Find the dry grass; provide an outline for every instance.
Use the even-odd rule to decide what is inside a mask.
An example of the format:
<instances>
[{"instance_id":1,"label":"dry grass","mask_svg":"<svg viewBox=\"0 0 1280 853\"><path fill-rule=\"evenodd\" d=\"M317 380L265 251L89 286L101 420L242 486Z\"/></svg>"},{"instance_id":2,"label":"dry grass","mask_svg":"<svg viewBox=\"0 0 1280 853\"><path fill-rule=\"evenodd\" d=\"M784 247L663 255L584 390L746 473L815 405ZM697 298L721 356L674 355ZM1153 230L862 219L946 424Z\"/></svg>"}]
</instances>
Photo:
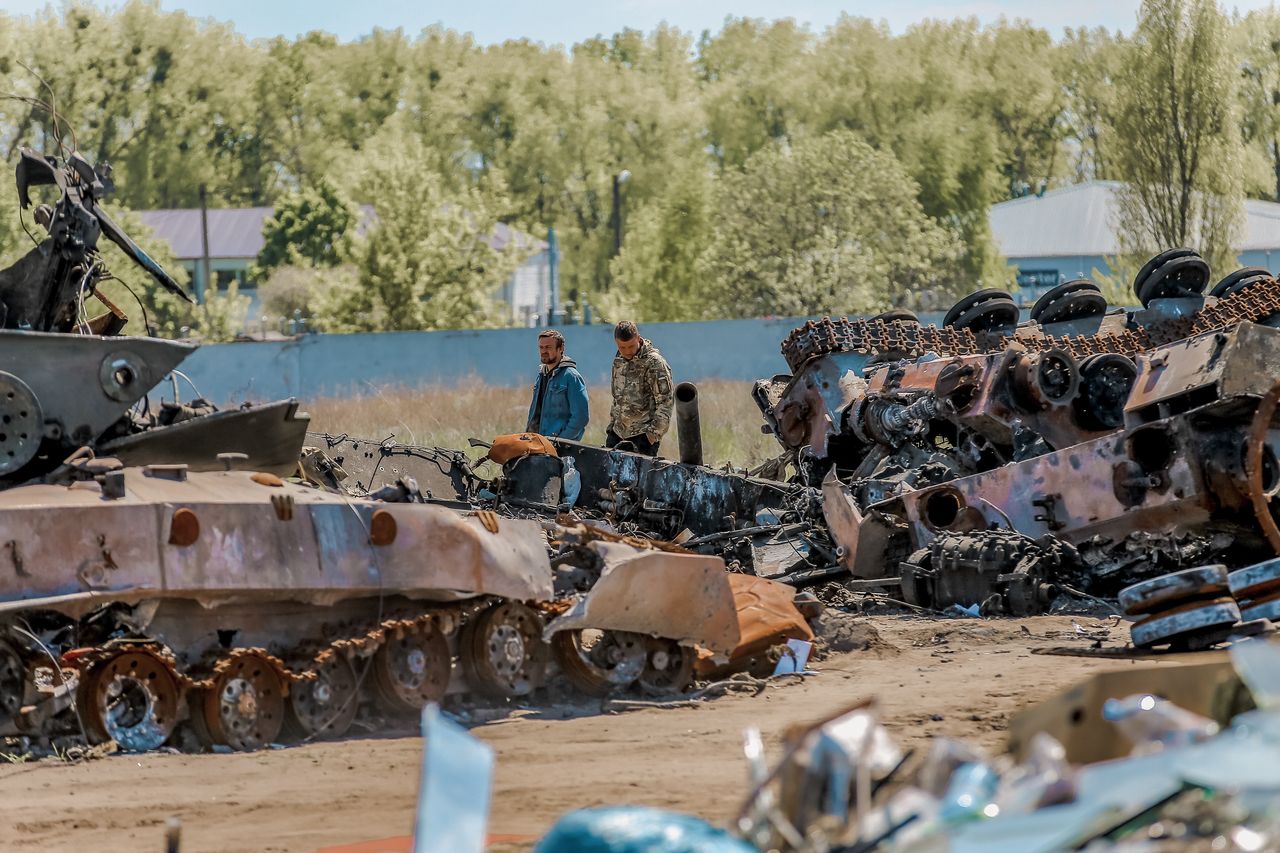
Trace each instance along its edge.
<instances>
[{"instance_id":1,"label":"dry grass","mask_svg":"<svg viewBox=\"0 0 1280 853\"><path fill-rule=\"evenodd\" d=\"M452 448L467 448L467 438L491 439L495 436L521 431L525 424L531 390L467 382L454 386L429 386L417 388L385 388L369 395L316 399L305 406L312 417L312 430L377 440L393 436L401 442ZM753 466L776 455L781 450L772 436L760 433L761 414L750 396L750 382L709 381L699 384L699 401L706 463L717 466L729 461L738 466ZM602 445L609 412L608 388L591 388L590 393L591 419L583 440ZM663 441L661 455L674 459L678 455L674 425Z\"/></svg>"}]
</instances>

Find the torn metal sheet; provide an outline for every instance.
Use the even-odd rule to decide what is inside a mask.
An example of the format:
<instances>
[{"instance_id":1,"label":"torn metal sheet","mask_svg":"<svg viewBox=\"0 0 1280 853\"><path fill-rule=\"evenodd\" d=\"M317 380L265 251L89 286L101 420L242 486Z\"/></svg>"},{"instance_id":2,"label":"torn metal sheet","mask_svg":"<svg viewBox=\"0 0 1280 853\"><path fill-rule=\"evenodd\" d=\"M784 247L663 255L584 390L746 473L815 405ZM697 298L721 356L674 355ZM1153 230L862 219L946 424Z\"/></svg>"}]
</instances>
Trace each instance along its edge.
<instances>
[{"instance_id":1,"label":"torn metal sheet","mask_svg":"<svg viewBox=\"0 0 1280 853\"><path fill-rule=\"evenodd\" d=\"M1158 695L1187 710L1225 723L1235 713L1252 704L1225 651L1169 656L1170 663L1135 666L1121 670L1099 673L1074 686L1061 691L1035 706L1019 713L1010 721L1009 750L1019 760L1023 760L1032 738L1038 731L1048 733L1064 745L1068 760L1077 763L1089 763L1122 757L1132 751L1132 744L1116 726L1104 720L1101 709L1105 701L1143 693Z\"/></svg>"},{"instance_id":2,"label":"torn metal sheet","mask_svg":"<svg viewBox=\"0 0 1280 853\"><path fill-rule=\"evenodd\" d=\"M789 585L750 575L731 573L726 576L732 590L740 640L728 656L730 669L740 662L747 661L775 646L790 640L813 641L814 634L804 617L793 603L796 591ZM723 669L710 659L699 659L697 670L705 676Z\"/></svg>"},{"instance_id":3,"label":"torn metal sheet","mask_svg":"<svg viewBox=\"0 0 1280 853\"><path fill-rule=\"evenodd\" d=\"M720 557L637 549L625 544L599 541L589 544L606 562L600 578L590 591L577 600L572 608L547 626L545 637L564 630L593 628L645 634L699 645L727 655L742 642L732 584Z\"/></svg>"}]
</instances>

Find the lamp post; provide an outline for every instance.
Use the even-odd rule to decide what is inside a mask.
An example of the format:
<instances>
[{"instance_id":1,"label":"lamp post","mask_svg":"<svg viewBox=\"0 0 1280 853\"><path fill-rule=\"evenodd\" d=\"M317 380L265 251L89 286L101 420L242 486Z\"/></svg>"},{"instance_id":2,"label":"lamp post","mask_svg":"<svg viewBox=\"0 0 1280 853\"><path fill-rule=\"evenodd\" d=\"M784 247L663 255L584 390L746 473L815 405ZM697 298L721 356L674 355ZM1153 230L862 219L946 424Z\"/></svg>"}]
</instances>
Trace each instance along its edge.
<instances>
[{"instance_id":1,"label":"lamp post","mask_svg":"<svg viewBox=\"0 0 1280 853\"><path fill-rule=\"evenodd\" d=\"M631 172L625 169L613 175L612 182L612 216L614 236L613 257L620 253L622 244L622 224L621 187L631 178Z\"/></svg>"}]
</instances>

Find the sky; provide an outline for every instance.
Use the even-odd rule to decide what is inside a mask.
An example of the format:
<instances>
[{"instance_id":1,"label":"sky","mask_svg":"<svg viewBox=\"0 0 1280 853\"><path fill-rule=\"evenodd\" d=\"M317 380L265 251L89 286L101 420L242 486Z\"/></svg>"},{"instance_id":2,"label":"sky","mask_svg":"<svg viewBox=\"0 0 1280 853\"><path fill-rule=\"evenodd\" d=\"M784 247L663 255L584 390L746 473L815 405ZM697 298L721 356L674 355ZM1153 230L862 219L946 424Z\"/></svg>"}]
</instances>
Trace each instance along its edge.
<instances>
[{"instance_id":1,"label":"sky","mask_svg":"<svg viewBox=\"0 0 1280 853\"><path fill-rule=\"evenodd\" d=\"M455 30L471 33L481 44L495 44L511 38L527 38L549 44L570 44L598 34L610 34L627 27L648 31L664 21L692 33L718 30L726 17L793 18L820 32L843 13L885 21L896 32L921 19L975 16L986 22L1003 17L1024 18L1057 34L1063 27L1088 25L1130 31L1135 21L1139 0L882 0L793 0L784 3L761 0L521 0L426 2L412 3L396 0L161 0L161 8L232 22L240 32L252 38L282 35L293 37L311 30L323 30L349 41L375 28L402 28L410 35L437 22ZM0 11L27 15L46 7L46 0L0 0ZM1271 0L1225 0L1224 7L1242 12L1271 5ZM100 1L99 5L114 7L121 4Z\"/></svg>"}]
</instances>

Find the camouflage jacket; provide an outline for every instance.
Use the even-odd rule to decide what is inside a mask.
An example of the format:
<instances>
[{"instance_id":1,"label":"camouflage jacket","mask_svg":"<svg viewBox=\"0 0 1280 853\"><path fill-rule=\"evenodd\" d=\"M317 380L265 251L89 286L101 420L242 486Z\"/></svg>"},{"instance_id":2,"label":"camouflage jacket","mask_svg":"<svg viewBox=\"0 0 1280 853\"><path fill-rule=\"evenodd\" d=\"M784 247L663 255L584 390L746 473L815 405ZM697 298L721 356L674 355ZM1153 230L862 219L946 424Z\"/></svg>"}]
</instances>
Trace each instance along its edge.
<instances>
[{"instance_id":1,"label":"camouflage jacket","mask_svg":"<svg viewBox=\"0 0 1280 853\"><path fill-rule=\"evenodd\" d=\"M646 338L635 357L628 361L620 355L615 356L612 366L612 404L609 428L623 439L645 434L656 442L668 431L673 405L673 392L670 368L656 347Z\"/></svg>"}]
</instances>

